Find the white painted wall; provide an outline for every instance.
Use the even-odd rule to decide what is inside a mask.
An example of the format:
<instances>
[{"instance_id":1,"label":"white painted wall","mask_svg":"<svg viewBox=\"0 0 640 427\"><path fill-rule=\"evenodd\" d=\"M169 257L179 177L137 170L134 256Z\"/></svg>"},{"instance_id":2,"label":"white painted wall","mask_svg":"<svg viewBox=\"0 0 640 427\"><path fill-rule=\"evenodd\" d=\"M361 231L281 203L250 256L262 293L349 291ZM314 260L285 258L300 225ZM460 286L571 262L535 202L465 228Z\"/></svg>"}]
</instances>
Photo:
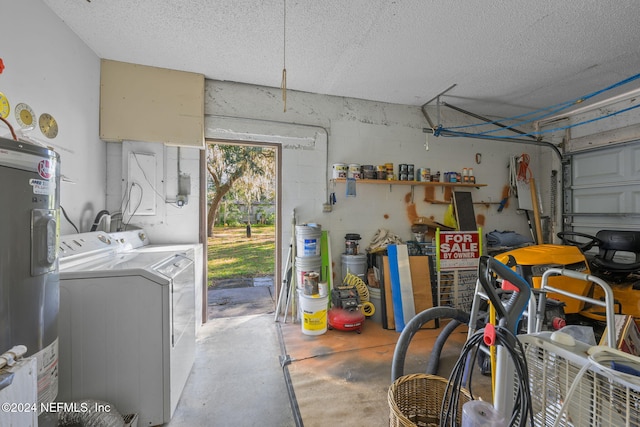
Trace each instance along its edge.
<instances>
[{"instance_id":1,"label":"white painted wall","mask_svg":"<svg viewBox=\"0 0 640 427\"><path fill-rule=\"evenodd\" d=\"M61 203L71 219L81 231L88 231L97 212L105 208L105 143L99 139L98 127L100 60L41 0L0 0L0 7L4 40L0 54L6 68L0 76L0 89L10 100L12 109L8 119L15 129L19 129L12 110L18 102L30 104L37 116L47 111L55 117L59 126L58 136L52 140L44 137L37 127L24 136L43 142L60 154L62 175L73 182L63 181L61 185ZM75 233L73 227L61 216L61 234ZM10 133L4 124L0 123L0 136L10 137Z\"/></svg>"},{"instance_id":2,"label":"white painted wall","mask_svg":"<svg viewBox=\"0 0 640 427\"><path fill-rule=\"evenodd\" d=\"M382 164L387 162L408 163L441 171L460 170L464 167L473 167L477 182L488 186L472 191L473 201L500 202L503 187L508 183L508 161L510 156L528 153L532 159L531 166L546 206L550 176L551 150L537 146L459 138L431 138L427 152L423 128L428 126L420 108L290 91L287 95L287 111L283 112L281 92L277 89L217 81L207 81L205 101L205 137L255 141L277 142L283 134L282 188L283 196L281 209L282 217L283 257L285 257L291 233L291 213L295 208L298 223L316 222L329 231L332 239L332 254L335 272L340 270L340 254L344 252L344 237L346 233L360 233L362 252L378 229L385 228L407 240L411 238L409 215L411 192L410 186L358 185L356 198L345 198L345 185L330 182L332 163ZM526 217L516 211L517 203L513 198L507 208L498 214L496 205L475 205L476 216L485 215L484 231L513 230L523 234L529 233ZM424 189L415 186L413 197L417 214L442 222L446 206L424 202ZM322 205L327 201L327 192L336 192L337 202L331 213L323 213ZM482 153L482 164L475 164L475 153Z\"/></svg>"},{"instance_id":3,"label":"white painted wall","mask_svg":"<svg viewBox=\"0 0 640 427\"><path fill-rule=\"evenodd\" d=\"M124 229L144 228L153 244L195 243L199 241L199 162L200 150L192 148L180 148L152 142L125 141L121 143L107 143L108 158L107 183L107 209L111 212L124 212ZM128 175L130 157L129 153L151 154L155 156L156 164L155 172L148 175L150 180L152 176L156 177L151 184L153 191L144 196L155 198L155 215L130 215L140 201L140 192L137 186L130 192L131 184L128 179ZM178 185L178 153L180 158L180 171L190 176L190 193L186 204L181 207L177 205ZM133 210L128 208L134 206Z\"/></svg>"}]
</instances>

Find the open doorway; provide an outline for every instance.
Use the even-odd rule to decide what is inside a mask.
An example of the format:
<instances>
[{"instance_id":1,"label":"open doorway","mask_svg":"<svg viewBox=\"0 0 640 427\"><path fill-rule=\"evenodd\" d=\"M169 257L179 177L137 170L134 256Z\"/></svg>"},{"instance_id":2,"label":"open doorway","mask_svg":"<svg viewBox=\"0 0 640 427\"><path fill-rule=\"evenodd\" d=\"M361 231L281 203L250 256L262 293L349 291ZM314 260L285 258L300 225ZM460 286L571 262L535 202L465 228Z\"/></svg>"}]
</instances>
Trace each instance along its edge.
<instances>
[{"instance_id":1,"label":"open doorway","mask_svg":"<svg viewBox=\"0 0 640 427\"><path fill-rule=\"evenodd\" d=\"M205 165L207 204L207 319L255 314L273 313L276 301L276 283L279 247L277 236L279 188L278 178L279 170L280 146L275 144L243 143L207 139L207 152Z\"/></svg>"}]
</instances>

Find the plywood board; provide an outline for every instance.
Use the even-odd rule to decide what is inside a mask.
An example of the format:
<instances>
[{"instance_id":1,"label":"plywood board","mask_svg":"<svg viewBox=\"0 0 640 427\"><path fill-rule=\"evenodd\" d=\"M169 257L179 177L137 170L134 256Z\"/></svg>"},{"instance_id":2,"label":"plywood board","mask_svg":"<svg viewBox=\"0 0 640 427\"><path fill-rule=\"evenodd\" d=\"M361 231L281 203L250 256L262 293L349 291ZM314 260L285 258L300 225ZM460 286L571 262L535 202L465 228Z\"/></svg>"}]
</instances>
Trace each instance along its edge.
<instances>
[{"instance_id":1,"label":"plywood board","mask_svg":"<svg viewBox=\"0 0 640 427\"><path fill-rule=\"evenodd\" d=\"M204 75L193 73L102 59L101 64L100 101L100 136L102 140L112 141L135 140L133 141L158 142L173 145L204 148Z\"/></svg>"},{"instance_id":2,"label":"plywood board","mask_svg":"<svg viewBox=\"0 0 640 427\"><path fill-rule=\"evenodd\" d=\"M433 294L431 280L431 275L428 256L410 256L409 259L413 292L413 296L415 309L415 313L419 313L429 308L433 308ZM423 328L436 328L436 323L434 320L424 325Z\"/></svg>"},{"instance_id":3,"label":"plywood board","mask_svg":"<svg viewBox=\"0 0 640 427\"><path fill-rule=\"evenodd\" d=\"M434 306L429 257L425 256L409 256L409 264L411 271L411 276L415 314ZM389 266L389 256L382 256L383 277L382 282L383 286L382 290L382 295L385 306L385 313L386 325L384 318L382 324L385 329L395 329L395 323L390 271ZM437 327L436 321L432 321L423 326L423 328L433 328Z\"/></svg>"}]
</instances>

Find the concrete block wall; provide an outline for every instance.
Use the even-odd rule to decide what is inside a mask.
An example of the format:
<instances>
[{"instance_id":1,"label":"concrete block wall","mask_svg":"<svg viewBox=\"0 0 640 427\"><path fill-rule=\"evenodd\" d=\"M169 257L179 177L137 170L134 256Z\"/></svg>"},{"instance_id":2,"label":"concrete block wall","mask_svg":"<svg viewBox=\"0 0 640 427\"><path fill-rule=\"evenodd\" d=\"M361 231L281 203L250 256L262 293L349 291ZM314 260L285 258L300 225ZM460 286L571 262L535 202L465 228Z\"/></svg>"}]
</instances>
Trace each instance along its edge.
<instances>
[{"instance_id":1,"label":"concrete block wall","mask_svg":"<svg viewBox=\"0 0 640 427\"><path fill-rule=\"evenodd\" d=\"M397 169L398 163L413 163L415 168L428 167L435 171L461 171L463 167L473 167L477 182L488 186L471 190L473 202L488 202L474 206L476 216L486 232L494 230L513 230L528 236L529 232L526 217L517 209L518 201L512 198L507 208L498 214L497 205L508 182L508 157L525 153L530 154L532 171L540 189L548 190L554 159L550 149L531 145L460 138L429 137L428 151L425 146L427 136L422 130L428 125L419 107L389 104L291 91L287 91L287 111L284 112L280 89L209 80L205 87L205 138L276 143L282 146L282 202L280 206L282 225L279 231L282 244L282 258L286 256L291 234L291 212L295 209L298 223L317 223L330 232L335 276L340 270L340 255L345 250L344 237L347 232L361 234L360 249L362 253L379 228L384 228L407 240L412 238L410 227L414 216L426 216L442 223L447 205L426 202L425 188L419 187L356 184L356 197L345 197L345 184L332 182L332 165L336 163L383 164L391 161ZM323 205L334 191L337 201L330 212L323 212ZM442 197L442 188L435 188L435 198ZM542 193L543 208L549 204ZM480 154L481 162L476 164L476 154Z\"/></svg>"}]
</instances>

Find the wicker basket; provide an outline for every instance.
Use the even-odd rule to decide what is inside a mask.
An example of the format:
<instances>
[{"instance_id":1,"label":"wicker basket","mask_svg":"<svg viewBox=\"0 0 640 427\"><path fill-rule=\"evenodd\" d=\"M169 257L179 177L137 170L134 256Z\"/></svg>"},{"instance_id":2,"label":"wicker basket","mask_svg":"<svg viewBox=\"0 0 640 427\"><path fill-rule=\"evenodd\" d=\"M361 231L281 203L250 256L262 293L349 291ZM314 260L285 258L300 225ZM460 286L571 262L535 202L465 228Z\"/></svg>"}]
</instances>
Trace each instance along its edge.
<instances>
[{"instance_id":1,"label":"wicker basket","mask_svg":"<svg viewBox=\"0 0 640 427\"><path fill-rule=\"evenodd\" d=\"M388 391L388 401L390 408L390 427L437 427L440 421L441 407L448 380L439 376L423 374L413 374L403 376L394 381ZM460 389L457 425L461 425L462 405L472 399L467 389Z\"/></svg>"}]
</instances>

